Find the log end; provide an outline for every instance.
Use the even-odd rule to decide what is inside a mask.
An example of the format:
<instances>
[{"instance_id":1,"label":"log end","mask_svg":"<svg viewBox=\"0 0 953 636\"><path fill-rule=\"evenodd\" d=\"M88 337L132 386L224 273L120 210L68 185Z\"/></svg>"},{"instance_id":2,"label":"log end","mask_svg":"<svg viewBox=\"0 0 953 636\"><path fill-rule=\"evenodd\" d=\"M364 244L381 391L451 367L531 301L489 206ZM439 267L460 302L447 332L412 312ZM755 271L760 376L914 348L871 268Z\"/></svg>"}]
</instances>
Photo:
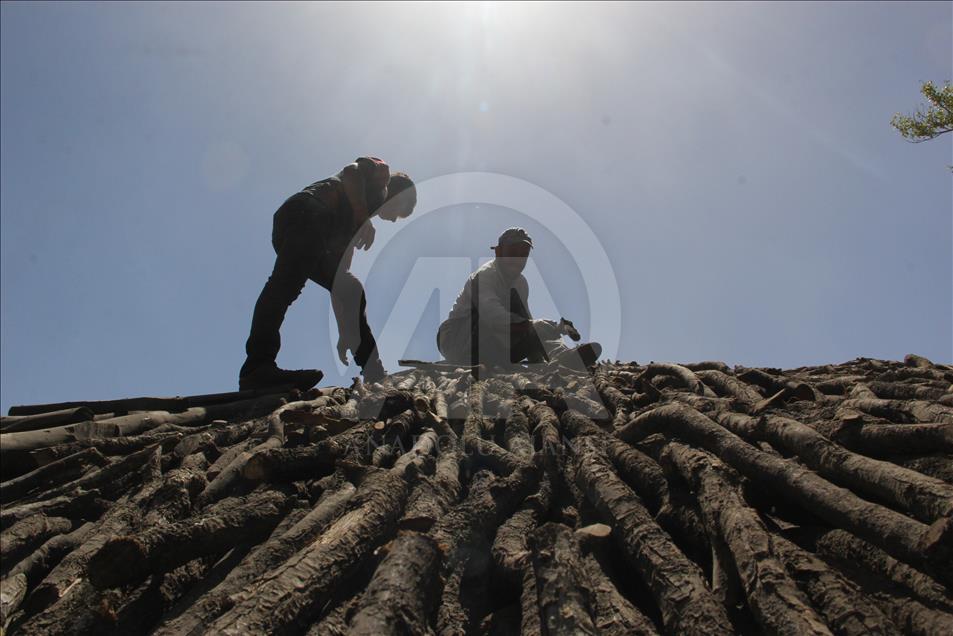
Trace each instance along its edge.
<instances>
[{"instance_id":1,"label":"log end","mask_svg":"<svg viewBox=\"0 0 953 636\"><path fill-rule=\"evenodd\" d=\"M147 558L146 551L135 537L127 536L115 538L109 541L89 560L88 571L90 583L96 588L101 589L116 587L137 580L138 574Z\"/></svg>"},{"instance_id":2,"label":"log end","mask_svg":"<svg viewBox=\"0 0 953 636\"><path fill-rule=\"evenodd\" d=\"M258 482L267 481L270 473L268 461L264 455L260 453L256 453L250 457L242 468L242 475L246 480L257 483Z\"/></svg>"},{"instance_id":3,"label":"log end","mask_svg":"<svg viewBox=\"0 0 953 636\"><path fill-rule=\"evenodd\" d=\"M953 518L949 517L943 517L934 522L924 533L919 542L919 548L927 555L932 558L944 558L953 552Z\"/></svg>"}]
</instances>

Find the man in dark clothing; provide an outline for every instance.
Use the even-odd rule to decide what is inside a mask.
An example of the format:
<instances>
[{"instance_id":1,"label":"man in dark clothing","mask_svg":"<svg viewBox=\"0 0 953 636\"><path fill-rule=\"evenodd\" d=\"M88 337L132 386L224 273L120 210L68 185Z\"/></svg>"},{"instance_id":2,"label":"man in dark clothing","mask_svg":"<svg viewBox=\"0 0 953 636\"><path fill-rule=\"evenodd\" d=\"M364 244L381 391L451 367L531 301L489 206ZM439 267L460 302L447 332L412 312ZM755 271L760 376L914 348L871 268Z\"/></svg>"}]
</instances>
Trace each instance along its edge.
<instances>
[{"instance_id":1,"label":"man in dark clothing","mask_svg":"<svg viewBox=\"0 0 953 636\"><path fill-rule=\"evenodd\" d=\"M416 203L416 191L412 180L403 173L390 174L387 164L377 158L361 157L334 176L314 183L287 199L274 215L272 243L277 255L274 268L257 301L246 346L247 357L239 373L239 388L243 390L280 385L293 385L303 389L313 387L323 375L317 370L288 371L277 368L276 360L280 345L280 328L287 310L309 279L331 292L333 308L339 331L338 356L346 364L349 349L367 381L379 381L385 374L366 315L366 300L362 284L349 270L354 248L369 249L374 240L373 216L394 222L411 214Z\"/></svg>"}]
</instances>

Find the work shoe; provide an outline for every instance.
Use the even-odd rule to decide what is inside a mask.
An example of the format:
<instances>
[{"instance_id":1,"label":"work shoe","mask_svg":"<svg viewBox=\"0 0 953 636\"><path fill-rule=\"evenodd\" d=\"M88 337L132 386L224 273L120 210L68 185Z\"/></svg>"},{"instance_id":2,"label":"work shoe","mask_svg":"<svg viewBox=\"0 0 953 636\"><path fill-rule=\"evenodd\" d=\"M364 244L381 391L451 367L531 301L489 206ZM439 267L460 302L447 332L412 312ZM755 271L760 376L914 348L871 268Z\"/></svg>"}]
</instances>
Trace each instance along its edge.
<instances>
[{"instance_id":1,"label":"work shoe","mask_svg":"<svg viewBox=\"0 0 953 636\"><path fill-rule=\"evenodd\" d=\"M374 383L382 381L387 375L380 359L375 359L367 362L362 368L362 373L365 383Z\"/></svg>"},{"instance_id":2,"label":"work shoe","mask_svg":"<svg viewBox=\"0 0 953 636\"><path fill-rule=\"evenodd\" d=\"M602 352L602 348L600 344L596 342L582 344L564 351L553 357L552 361L559 364L572 368L578 368L581 359L583 367L587 368L595 364Z\"/></svg>"},{"instance_id":3,"label":"work shoe","mask_svg":"<svg viewBox=\"0 0 953 636\"><path fill-rule=\"evenodd\" d=\"M311 369L301 370L284 370L274 366L262 366L239 378L239 390L253 390L284 386L291 386L303 391L314 387L323 377L323 371Z\"/></svg>"}]
</instances>

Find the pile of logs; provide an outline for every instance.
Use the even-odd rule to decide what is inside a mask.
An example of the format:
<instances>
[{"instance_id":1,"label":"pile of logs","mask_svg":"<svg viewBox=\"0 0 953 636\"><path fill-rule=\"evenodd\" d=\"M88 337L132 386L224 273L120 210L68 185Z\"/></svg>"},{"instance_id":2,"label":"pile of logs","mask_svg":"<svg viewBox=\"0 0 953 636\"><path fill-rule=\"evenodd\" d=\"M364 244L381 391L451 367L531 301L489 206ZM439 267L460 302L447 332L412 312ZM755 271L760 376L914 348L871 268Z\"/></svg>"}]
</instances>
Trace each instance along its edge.
<instances>
[{"instance_id":1,"label":"pile of logs","mask_svg":"<svg viewBox=\"0 0 953 636\"><path fill-rule=\"evenodd\" d=\"M731 368L724 364L603 363L584 373L545 367L476 378L470 370L418 369L389 376L384 383L320 389L15 407L0 422L0 565L0 618L7 634L664 634L952 634L953 626L953 368L910 355L902 363L869 359L794 370Z\"/></svg>"}]
</instances>

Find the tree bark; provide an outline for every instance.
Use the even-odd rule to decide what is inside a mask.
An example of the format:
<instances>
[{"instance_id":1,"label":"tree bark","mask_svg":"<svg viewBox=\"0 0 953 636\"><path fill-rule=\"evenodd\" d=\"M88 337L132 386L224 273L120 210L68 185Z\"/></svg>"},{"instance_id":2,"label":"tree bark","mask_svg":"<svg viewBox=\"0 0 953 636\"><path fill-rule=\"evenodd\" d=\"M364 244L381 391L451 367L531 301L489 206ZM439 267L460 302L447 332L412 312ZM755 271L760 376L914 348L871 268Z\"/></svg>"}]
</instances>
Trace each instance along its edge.
<instances>
[{"instance_id":1,"label":"tree bark","mask_svg":"<svg viewBox=\"0 0 953 636\"><path fill-rule=\"evenodd\" d=\"M941 452L953 452L953 424L866 424L856 421L841 421L820 422L816 426L818 432L834 442L852 451L874 457L893 457L907 455L920 455Z\"/></svg>"},{"instance_id":2,"label":"tree bark","mask_svg":"<svg viewBox=\"0 0 953 636\"><path fill-rule=\"evenodd\" d=\"M441 518L429 533L441 551L441 571L446 581L459 585L472 558L480 552L479 548L486 545L491 534L500 523L512 513L522 500L538 487L539 472L532 466L522 466L505 478L497 478L487 474L483 479L474 478L468 497ZM448 594L446 589L437 616L437 629L442 634L465 634L475 626L475 617L461 604L458 594Z\"/></svg>"},{"instance_id":3,"label":"tree bark","mask_svg":"<svg viewBox=\"0 0 953 636\"><path fill-rule=\"evenodd\" d=\"M670 442L663 456L671 461L696 492L709 533L724 540L744 587L749 606L765 633L792 635L809 634L829 635L830 631L775 556L770 535L754 511L746 505L726 468L710 455L676 442Z\"/></svg>"},{"instance_id":4,"label":"tree bark","mask_svg":"<svg viewBox=\"0 0 953 636\"><path fill-rule=\"evenodd\" d=\"M609 525L613 527L613 534L629 565L634 568L652 593L661 611L666 629L682 634L730 634L732 629L724 610L706 586L702 572L678 549L658 526L630 489L614 474L608 463L586 438L576 444L575 481Z\"/></svg>"},{"instance_id":5,"label":"tree bark","mask_svg":"<svg viewBox=\"0 0 953 636\"><path fill-rule=\"evenodd\" d=\"M835 526L848 529L906 560L914 563L926 561L935 553L942 554L945 538L929 534L930 527L884 507L861 499L848 490L834 485L812 472L794 463L760 451L700 413L683 405L671 404L656 408L635 418L616 434L619 438L631 443L657 432L666 432L691 441L711 452L743 475L792 500Z\"/></svg>"},{"instance_id":6,"label":"tree bark","mask_svg":"<svg viewBox=\"0 0 953 636\"><path fill-rule=\"evenodd\" d=\"M829 567L824 561L801 549L780 536L773 535L772 546L785 565L789 573L806 593L833 631L841 636L861 636L869 634L879 634L897 636L901 633L897 626L869 599L856 587Z\"/></svg>"},{"instance_id":7,"label":"tree bark","mask_svg":"<svg viewBox=\"0 0 953 636\"><path fill-rule=\"evenodd\" d=\"M76 407L66 409L30 415L0 417L0 431L7 433L36 430L85 421L93 419L94 413L88 407Z\"/></svg>"},{"instance_id":8,"label":"tree bark","mask_svg":"<svg viewBox=\"0 0 953 636\"><path fill-rule=\"evenodd\" d=\"M0 503L7 504L35 491L53 487L76 479L93 466L101 467L109 463L96 449L90 448L66 457L14 479L0 483Z\"/></svg>"},{"instance_id":9,"label":"tree bark","mask_svg":"<svg viewBox=\"0 0 953 636\"><path fill-rule=\"evenodd\" d=\"M857 492L875 497L908 512L925 523L931 523L941 517L953 514L953 486L944 482L904 468L890 462L881 461L851 452L832 442L813 429L795 420L778 416L766 416L760 420L756 427L758 439L768 442L798 456L810 468L825 478L845 485Z\"/></svg>"},{"instance_id":10,"label":"tree bark","mask_svg":"<svg viewBox=\"0 0 953 636\"><path fill-rule=\"evenodd\" d=\"M256 453L274 448L280 448L284 442L284 426L278 417L270 418L268 437L265 441L248 451L243 452L218 474L198 496L196 502L196 508L203 508L229 494L241 486L247 484L242 474L247 463Z\"/></svg>"},{"instance_id":11,"label":"tree bark","mask_svg":"<svg viewBox=\"0 0 953 636\"><path fill-rule=\"evenodd\" d=\"M343 512L355 493L355 486L345 481L339 488L326 492L319 500L315 507L290 528L267 541L244 558L219 584L196 600L179 616L161 626L153 632L155 636L172 636L178 634L200 634L203 629L231 606L230 596L239 593L264 574L278 568L297 552L321 535Z\"/></svg>"},{"instance_id":12,"label":"tree bark","mask_svg":"<svg viewBox=\"0 0 953 636\"><path fill-rule=\"evenodd\" d=\"M393 533L407 496L407 484L401 475L388 471L376 479L369 479L359 495L361 504L340 518L323 533L320 538L304 548L282 566L271 571L268 576L250 585L242 592L234 596L235 605L208 627L211 631L224 634L267 633L284 634L301 630L311 623L333 592L336 585L359 567L362 561Z\"/></svg>"},{"instance_id":13,"label":"tree bark","mask_svg":"<svg viewBox=\"0 0 953 636\"><path fill-rule=\"evenodd\" d=\"M578 573L582 568L580 555L572 539L571 531L561 524L547 523L530 534L528 541L535 581L541 622L545 633L554 636L561 635L600 634L593 622L590 612L588 596L584 586L587 582L579 580Z\"/></svg>"},{"instance_id":14,"label":"tree bark","mask_svg":"<svg viewBox=\"0 0 953 636\"><path fill-rule=\"evenodd\" d=\"M88 567L89 580L97 588L115 587L139 581L154 572L167 572L192 560L209 554L221 548L225 541L242 541L261 536L271 530L281 518L289 501L284 494L274 491L264 491L241 499L222 513L208 515L146 530L137 534L110 538L90 560Z\"/></svg>"},{"instance_id":15,"label":"tree bark","mask_svg":"<svg viewBox=\"0 0 953 636\"><path fill-rule=\"evenodd\" d=\"M372 636L378 635L433 634L430 623L436 599L439 564L439 551L432 538L413 531L400 533L390 545L387 554L377 569L350 621L349 634Z\"/></svg>"},{"instance_id":16,"label":"tree bark","mask_svg":"<svg viewBox=\"0 0 953 636\"><path fill-rule=\"evenodd\" d=\"M72 528L72 521L61 517L48 517L42 514L36 514L14 524L0 535L0 574L5 574L22 559L28 556L34 550L53 537L70 532Z\"/></svg>"}]
</instances>

